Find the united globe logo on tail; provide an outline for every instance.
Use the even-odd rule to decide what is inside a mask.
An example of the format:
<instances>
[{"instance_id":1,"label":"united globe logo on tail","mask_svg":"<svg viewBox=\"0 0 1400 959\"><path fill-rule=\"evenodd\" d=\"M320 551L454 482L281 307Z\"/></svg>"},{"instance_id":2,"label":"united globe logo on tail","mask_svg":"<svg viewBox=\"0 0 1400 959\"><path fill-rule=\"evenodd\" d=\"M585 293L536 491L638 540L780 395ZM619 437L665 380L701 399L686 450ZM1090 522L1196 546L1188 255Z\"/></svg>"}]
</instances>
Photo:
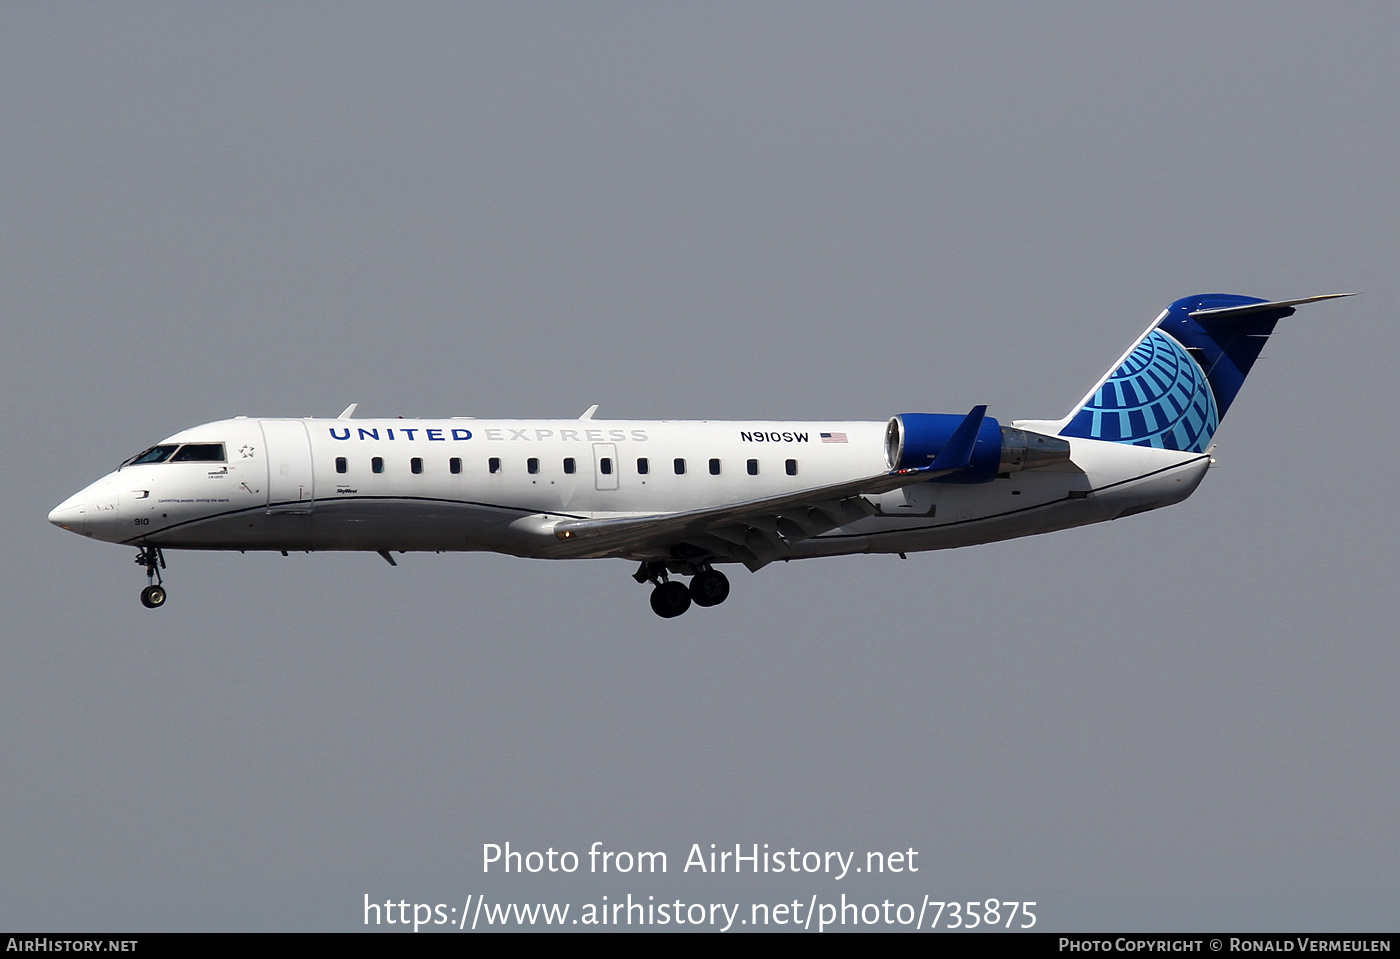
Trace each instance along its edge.
<instances>
[{"instance_id":1,"label":"united globe logo on tail","mask_svg":"<svg viewBox=\"0 0 1400 959\"><path fill-rule=\"evenodd\" d=\"M1147 335L1077 413L1060 435L1080 437L1190 452L1204 452L1220 423L1215 397L1203 369L1178 341L1156 328Z\"/></svg>"}]
</instances>

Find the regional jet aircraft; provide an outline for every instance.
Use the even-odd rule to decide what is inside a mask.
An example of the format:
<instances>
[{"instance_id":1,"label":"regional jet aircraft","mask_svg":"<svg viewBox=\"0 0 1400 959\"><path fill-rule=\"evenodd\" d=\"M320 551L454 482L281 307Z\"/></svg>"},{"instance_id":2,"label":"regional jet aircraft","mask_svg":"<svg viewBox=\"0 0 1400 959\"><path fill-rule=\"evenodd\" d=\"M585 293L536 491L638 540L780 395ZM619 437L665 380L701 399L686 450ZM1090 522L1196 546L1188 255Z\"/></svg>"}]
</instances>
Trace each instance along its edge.
<instances>
[{"instance_id":1,"label":"regional jet aircraft","mask_svg":"<svg viewBox=\"0 0 1400 959\"><path fill-rule=\"evenodd\" d=\"M166 549L373 551L395 566L395 552L489 550L538 559L622 558L639 564L633 579L651 585L650 606L663 618L724 602L731 587L720 566L738 564L754 572L777 560L863 553L894 554L972 545L1106 521L1177 503L1193 493L1211 462L1211 440L1277 321L1304 304L1348 294L1273 301L1225 293L1181 298L1166 309L1067 415L1057 420L1018 420L1002 426L979 404L965 414L903 413L886 422L618 421L594 419L595 405L576 420L356 419L354 404L335 419L234 418L183 430L140 453L52 510L51 523L91 538L134 547L149 580L140 597L148 609L163 605Z\"/></svg>"}]
</instances>

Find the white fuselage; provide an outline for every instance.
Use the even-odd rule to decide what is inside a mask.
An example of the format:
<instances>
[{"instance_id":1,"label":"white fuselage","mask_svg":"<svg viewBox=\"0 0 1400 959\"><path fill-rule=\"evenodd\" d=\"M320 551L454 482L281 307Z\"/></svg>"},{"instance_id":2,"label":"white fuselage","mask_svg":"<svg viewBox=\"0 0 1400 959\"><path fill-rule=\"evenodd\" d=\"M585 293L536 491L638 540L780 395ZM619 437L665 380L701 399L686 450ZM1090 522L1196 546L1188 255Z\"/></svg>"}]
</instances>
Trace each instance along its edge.
<instances>
[{"instance_id":1,"label":"white fuselage","mask_svg":"<svg viewBox=\"0 0 1400 959\"><path fill-rule=\"evenodd\" d=\"M209 423L174 435L163 444L222 443L224 460L127 465L72 496L50 514L53 523L109 543L181 549L439 551L488 550L541 558L620 556L645 560L665 557L634 551L598 551L553 535L560 520L665 514L817 488L885 472L884 422L814 422L407 419L236 419ZM1178 502L1195 490L1210 462L1208 455L1073 438L1070 462L977 484L926 482L871 497L876 515L792 544L792 558L865 552L907 552L969 545L1094 523Z\"/></svg>"}]
</instances>

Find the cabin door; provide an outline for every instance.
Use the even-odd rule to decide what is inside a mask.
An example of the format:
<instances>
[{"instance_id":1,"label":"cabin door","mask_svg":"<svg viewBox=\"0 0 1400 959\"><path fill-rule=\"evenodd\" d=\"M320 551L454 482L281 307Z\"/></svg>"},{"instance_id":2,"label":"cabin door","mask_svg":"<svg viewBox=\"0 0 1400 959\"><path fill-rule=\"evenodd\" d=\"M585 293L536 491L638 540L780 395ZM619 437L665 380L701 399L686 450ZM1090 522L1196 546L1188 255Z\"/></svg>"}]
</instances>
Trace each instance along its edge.
<instances>
[{"instance_id":1,"label":"cabin door","mask_svg":"<svg viewBox=\"0 0 1400 959\"><path fill-rule=\"evenodd\" d=\"M267 509L269 513L311 514L314 504L314 476L309 438L303 420L263 420L260 424L263 432L269 473L267 487L268 494Z\"/></svg>"}]
</instances>

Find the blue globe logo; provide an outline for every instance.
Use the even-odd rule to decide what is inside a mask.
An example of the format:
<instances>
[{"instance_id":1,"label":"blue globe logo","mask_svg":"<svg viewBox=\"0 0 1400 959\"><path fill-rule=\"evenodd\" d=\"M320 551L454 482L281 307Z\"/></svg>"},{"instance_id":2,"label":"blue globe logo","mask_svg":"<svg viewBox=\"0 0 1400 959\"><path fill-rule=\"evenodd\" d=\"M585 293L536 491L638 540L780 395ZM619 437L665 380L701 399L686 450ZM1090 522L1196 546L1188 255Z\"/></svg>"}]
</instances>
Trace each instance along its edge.
<instances>
[{"instance_id":1,"label":"blue globe logo","mask_svg":"<svg viewBox=\"0 0 1400 959\"><path fill-rule=\"evenodd\" d=\"M1218 426L1219 418L1214 396L1202 368L1175 339L1160 330L1153 330L1098 390L1088 404L1077 413L1063 434L1184 451L1204 452Z\"/></svg>"}]
</instances>

